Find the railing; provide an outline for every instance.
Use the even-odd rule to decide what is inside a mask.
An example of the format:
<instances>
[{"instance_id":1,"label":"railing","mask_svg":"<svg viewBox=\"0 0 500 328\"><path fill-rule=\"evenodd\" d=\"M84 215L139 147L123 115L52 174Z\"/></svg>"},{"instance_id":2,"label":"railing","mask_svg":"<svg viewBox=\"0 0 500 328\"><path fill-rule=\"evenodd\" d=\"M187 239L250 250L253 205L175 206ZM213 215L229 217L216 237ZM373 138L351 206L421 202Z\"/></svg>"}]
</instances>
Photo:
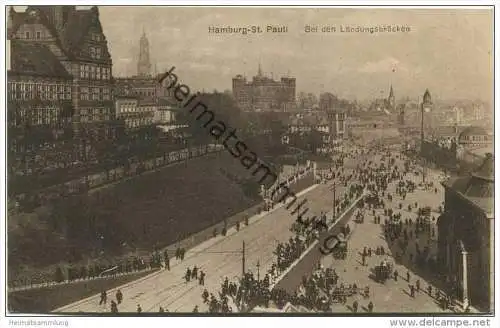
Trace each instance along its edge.
<instances>
[{"instance_id":1,"label":"railing","mask_svg":"<svg viewBox=\"0 0 500 328\"><path fill-rule=\"evenodd\" d=\"M105 270L98 274L90 274L88 273L84 275L79 274L71 279L64 279L61 281L56 281L46 276L44 277L35 277L19 279L8 284L8 292L15 292L19 291L63 285L86 281L102 279L114 278L122 276L132 275L137 273L153 271L157 269L156 267L143 265L141 266L133 266L122 269L118 266L114 266L111 268Z\"/></svg>"},{"instance_id":2,"label":"railing","mask_svg":"<svg viewBox=\"0 0 500 328\"><path fill-rule=\"evenodd\" d=\"M43 206L52 199L86 192L129 178L170 165L187 161L187 160L207 155L207 154L219 152L225 148L221 145L217 144L201 145L194 148L188 148L176 151L169 152L155 158L133 163L130 160L128 165L116 167L112 169L106 170L76 179L38 191L39 201L38 206Z\"/></svg>"},{"instance_id":3,"label":"railing","mask_svg":"<svg viewBox=\"0 0 500 328\"><path fill-rule=\"evenodd\" d=\"M100 269L97 273L89 274L90 270L86 267L86 274L81 275L83 265L79 270L74 270L74 277L60 282L53 281L55 274L49 275L49 274L34 276L30 278L19 279L9 284L8 292L12 292L38 288L44 288L53 286L69 284L92 280L123 276L141 272L154 271L157 267L144 264L130 265L125 265L111 265ZM214 229L216 229L219 235L224 227L228 229L234 226L238 223L242 223L248 218L266 211L265 201L244 211L189 236L184 239L169 246L166 248L171 248L180 247L188 250L193 247L203 242L212 238ZM302 174L291 180L291 185L306 176L313 168L309 167Z\"/></svg>"}]
</instances>

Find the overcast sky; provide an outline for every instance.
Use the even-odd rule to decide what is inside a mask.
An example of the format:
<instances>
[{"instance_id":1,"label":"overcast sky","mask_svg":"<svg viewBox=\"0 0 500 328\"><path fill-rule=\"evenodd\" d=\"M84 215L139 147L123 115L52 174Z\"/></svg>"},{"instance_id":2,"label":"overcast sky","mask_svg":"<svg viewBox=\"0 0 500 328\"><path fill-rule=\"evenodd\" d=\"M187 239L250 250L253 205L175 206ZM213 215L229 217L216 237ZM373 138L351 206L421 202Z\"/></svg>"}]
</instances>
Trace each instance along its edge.
<instances>
[{"instance_id":1,"label":"overcast sky","mask_svg":"<svg viewBox=\"0 0 500 328\"><path fill-rule=\"evenodd\" d=\"M276 78L288 72L297 78L297 90L317 93L327 91L337 94L341 97L363 99L386 96L392 82L397 98L405 96L416 98L428 87L433 97L444 99L478 98L492 102L493 76L493 15L491 10L431 9L360 9L324 8L319 9L243 8L104 7L100 7L100 18L113 59L114 76L132 75L136 73L139 39L144 29L150 42L151 59L161 71L174 65L180 79L194 89L217 90L231 89L231 78L239 73L250 77L256 74L259 60L264 72ZM217 35L208 33L208 26L242 26L257 25L263 28L270 24L288 26L288 33L280 34L263 33L256 35ZM342 24L370 26L381 24L396 24L409 26L412 31L405 33L340 33L338 30ZM304 33L306 24L320 26L329 25L338 27L336 33Z\"/></svg>"}]
</instances>

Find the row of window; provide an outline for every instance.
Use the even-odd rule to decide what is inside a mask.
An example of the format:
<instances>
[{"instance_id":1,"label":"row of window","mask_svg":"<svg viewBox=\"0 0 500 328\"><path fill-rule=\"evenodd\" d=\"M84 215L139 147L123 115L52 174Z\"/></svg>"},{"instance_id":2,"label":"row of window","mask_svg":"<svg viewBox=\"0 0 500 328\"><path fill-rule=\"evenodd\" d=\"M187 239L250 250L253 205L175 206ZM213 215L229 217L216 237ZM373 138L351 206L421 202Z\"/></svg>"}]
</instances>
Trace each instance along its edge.
<instances>
[{"instance_id":1,"label":"row of window","mask_svg":"<svg viewBox=\"0 0 500 328\"><path fill-rule=\"evenodd\" d=\"M106 108L102 107L100 108L81 108L80 111L80 115L99 115L110 114L111 110L110 108Z\"/></svg>"},{"instance_id":2,"label":"row of window","mask_svg":"<svg viewBox=\"0 0 500 328\"><path fill-rule=\"evenodd\" d=\"M155 112L155 107L149 107L133 105L122 105L117 108L117 111L121 113L142 113Z\"/></svg>"},{"instance_id":3,"label":"row of window","mask_svg":"<svg viewBox=\"0 0 500 328\"><path fill-rule=\"evenodd\" d=\"M110 88L106 87L91 87L93 88L85 87L80 87L80 100L110 100L111 98L111 92Z\"/></svg>"},{"instance_id":4,"label":"row of window","mask_svg":"<svg viewBox=\"0 0 500 328\"><path fill-rule=\"evenodd\" d=\"M87 122L98 121L109 120L112 118L111 109L109 108L102 107L100 108L84 108L80 109L80 122L84 122L83 123Z\"/></svg>"},{"instance_id":5,"label":"row of window","mask_svg":"<svg viewBox=\"0 0 500 328\"><path fill-rule=\"evenodd\" d=\"M12 126L22 125L27 123L29 121L30 125L48 125L52 124L61 123L59 118L61 114L61 108L55 107L48 107L46 108L39 108L31 109L21 108L16 111L15 116L12 120L9 120L9 124Z\"/></svg>"},{"instance_id":6,"label":"row of window","mask_svg":"<svg viewBox=\"0 0 500 328\"><path fill-rule=\"evenodd\" d=\"M101 67L94 65L86 64L82 64L80 68L80 78L84 79L103 80L109 80L111 77L111 68L107 67Z\"/></svg>"},{"instance_id":7,"label":"row of window","mask_svg":"<svg viewBox=\"0 0 500 328\"><path fill-rule=\"evenodd\" d=\"M93 113L89 114L80 114L80 122L82 123L100 121L106 121L111 120L111 115L109 114L104 114Z\"/></svg>"},{"instance_id":8,"label":"row of window","mask_svg":"<svg viewBox=\"0 0 500 328\"><path fill-rule=\"evenodd\" d=\"M9 89L8 96L10 100L29 100L33 99L50 100L71 100L71 86L62 84L44 84L36 83L14 82L9 82Z\"/></svg>"},{"instance_id":9,"label":"row of window","mask_svg":"<svg viewBox=\"0 0 500 328\"><path fill-rule=\"evenodd\" d=\"M125 120L126 125L128 128L132 128L149 125L153 124L153 119L147 118L143 118L139 119L133 119Z\"/></svg>"},{"instance_id":10,"label":"row of window","mask_svg":"<svg viewBox=\"0 0 500 328\"><path fill-rule=\"evenodd\" d=\"M462 136L463 141L464 140L473 141L491 141L492 138L490 136L482 135L474 135L470 136L468 135L464 135L466 136Z\"/></svg>"},{"instance_id":11,"label":"row of window","mask_svg":"<svg viewBox=\"0 0 500 328\"><path fill-rule=\"evenodd\" d=\"M100 59L102 57L103 53L102 48L100 47L90 47L89 51L90 55L91 58L96 59Z\"/></svg>"},{"instance_id":12,"label":"row of window","mask_svg":"<svg viewBox=\"0 0 500 328\"><path fill-rule=\"evenodd\" d=\"M128 96L131 95L133 95L145 97L151 97L156 96L156 90L131 90L127 87L124 91L124 94Z\"/></svg>"},{"instance_id":13,"label":"row of window","mask_svg":"<svg viewBox=\"0 0 500 328\"><path fill-rule=\"evenodd\" d=\"M101 41L101 35L97 33L91 33L91 39L95 41Z\"/></svg>"},{"instance_id":14,"label":"row of window","mask_svg":"<svg viewBox=\"0 0 500 328\"><path fill-rule=\"evenodd\" d=\"M26 31L25 34L25 39L29 39L33 38L39 40L42 38L42 33L41 31L37 31L33 34L32 34L28 31Z\"/></svg>"}]
</instances>

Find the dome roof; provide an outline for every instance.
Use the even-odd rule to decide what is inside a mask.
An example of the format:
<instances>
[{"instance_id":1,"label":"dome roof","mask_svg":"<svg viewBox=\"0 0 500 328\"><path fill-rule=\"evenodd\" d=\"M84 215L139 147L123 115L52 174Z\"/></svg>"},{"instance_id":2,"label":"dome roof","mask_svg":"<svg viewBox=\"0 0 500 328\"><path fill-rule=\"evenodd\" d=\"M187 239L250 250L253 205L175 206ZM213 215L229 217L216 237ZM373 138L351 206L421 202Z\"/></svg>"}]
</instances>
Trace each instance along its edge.
<instances>
[{"instance_id":1,"label":"dome roof","mask_svg":"<svg viewBox=\"0 0 500 328\"><path fill-rule=\"evenodd\" d=\"M491 181L489 182L494 182L494 159L492 154L488 153L487 155L486 153L485 159L482 164L472 175L477 178L484 180Z\"/></svg>"},{"instance_id":2,"label":"dome roof","mask_svg":"<svg viewBox=\"0 0 500 328\"><path fill-rule=\"evenodd\" d=\"M467 127L461 134L460 132L459 139L461 139L465 136L482 135L488 135L487 131L484 128L476 126L469 126L471 127Z\"/></svg>"}]
</instances>

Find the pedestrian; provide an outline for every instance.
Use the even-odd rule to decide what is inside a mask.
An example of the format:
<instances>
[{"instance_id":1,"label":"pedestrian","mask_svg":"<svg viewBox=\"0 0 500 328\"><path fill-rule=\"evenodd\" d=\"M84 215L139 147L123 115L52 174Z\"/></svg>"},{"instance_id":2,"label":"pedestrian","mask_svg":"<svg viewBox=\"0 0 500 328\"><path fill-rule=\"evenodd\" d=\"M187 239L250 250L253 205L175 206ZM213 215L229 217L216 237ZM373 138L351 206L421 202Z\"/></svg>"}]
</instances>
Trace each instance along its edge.
<instances>
[{"instance_id":1,"label":"pedestrian","mask_svg":"<svg viewBox=\"0 0 500 328\"><path fill-rule=\"evenodd\" d=\"M408 270L406 276L407 280L406 278L407 282L410 282L410 274Z\"/></svg>"},{"instance_id":2,"label":"pedestrian","mask_svg":"<svg viewBox=\"0 0 500 328\"><path fill-rule=\"evenodd\" d=\"M433 297L432 296L432 287L430 284L427 289L428 291L429 296Z\"/></svg>"},{"instance_id":3,"label":"pedestrian","mask_svg":"<svg viewBox=\"0 0 500 328\"><path fill-rule=\"evenodd\" d=\"M410 295L413 299L415 296L415 287L412 285L410 285Z\"/></svg>"},{"instance_id":4,"label":"pedestrian","mask_svg":"<svg viewBox=\"0 0 500 328\"><path fill-rule=\"evenodd\" d=\"M394 274L394 280L397 281L398 281L398 272L399 271L395 270L393 276Z\"/></svg>"},{"instance_id":5,"label":"pedestrian","mask_svg":"<svg viewBox=\"0 0 500 328\"><path fill-rule=\"evenodd\" d=\"M142 309L139 303L137 306L137 313L142 313Z\"/></svg>"},{"instance_id":6,"label":"pedestrian","mask_svg":"<svg viewBox=\"0 0 500 328\"><path fill-rule=\"evenodd\" d=\"M194 313L198 313L199 312L198 307L198 305L196 305L193 310L192 312Z\"/></svg>"},{"instance_id":7,"label":"pedestrian","mask_svg":"<svg viewBox=\"0 0 500 328\"><path fill-rule=\"evenodd\" d=\"M161 305L159 308L159 313L164 313L165 311L163 307Z\"/></svg>"},{"instance_id":8,"label":"pedestrian","mask_svg":"<svg viewBox=\"0 0 500 328\"><path fill-rule=\"evenodd\" d=\"M117 303L113 300L111 302L111 313L118 313Z\"/></svg>"},{"instance_id":9,"label":"pedestrian","mask_svg":"<svg viewBox=\"0 0 500 328\"><path fill-rule=\"evenodd\" d=\"M200 269L199 285L205 286L204 285L205 277L205 273L201 270Z\"/></svg>"},{"instance_id":10,"label":"pedestrian","mask_svg":"<svg viewBox=\"0 0 500 328\"><path fill-rule=\"evenodd\" d=\"M106 291L102 290L104 291L101 292L99 305L106 304L107 299L107 295Z\"/></svg>"},{"instance_id":11,"label":"pedestrian","mask_svg":"<svg viewBox=\"0 0 500 328\"><path fill-rule=\"evenodd\" d=\"M123 295L120 289L118 289L116 293L116 299L119 305L120 304L121 304L123 297Z\"/></svg>"},{"instance_id":12,"label":"pedestrian","mask_svg":"<svg viewBox=\"0 0 500 328\"><path fill-rule=\"evenodd\" d=\"M355 301L353 303L353 312L356 313L358 309L358 303L359 302Z\"/></svg>"},{"instance_id":13,"label":"pedestrian","mask_svg":"<svg viewBox=\"0 0 500 328\"><path fill-rule=\"evenodd\" d=\"M204 303L208 303L209 294L207 290L208 289L204 289L203 293L202 294L203 301Z\"/></svg>"},{"instance_id":14,"label":"pedestrian","mask_svg":"<svg viewBox=\"0 0 500 328\"><path fill-rule=\"evenodd\" d=\"M371 247L369 248L368 249L368 256L371 257L372 255L372 251Z\"/></svg>"},{"instance_id":15,"label":"pedestrian","mask_svg":"<svg viewBox=\"0 0 500 328\"><path fill-rule=\"evenodd\" d=\"M420 281L418 278L416 282L416 287L418 293L420 290Z\"/></svg>"},{"instance_id":16,"label":"pedestrian","mask_svg":"<svg viewBox=\"0 0 500 328\"><path fill-rule=\"evenodd\" d=\"M368 312L371 312L369 313L373 312L373 308L374 306L372 301L370 301L368 305Z\"/></svg>"},{"instance_id":17,"label":"pedestrian","mask_svg":"<svg viewBox=\"0 0 500 328\"><path fill-rule=\"evenodd\" d=\"M166 268L169 272L170 270L170 260L168 256L168 253L167 256L165 258L165 270Z\"/></svg>"}]
</instances>

